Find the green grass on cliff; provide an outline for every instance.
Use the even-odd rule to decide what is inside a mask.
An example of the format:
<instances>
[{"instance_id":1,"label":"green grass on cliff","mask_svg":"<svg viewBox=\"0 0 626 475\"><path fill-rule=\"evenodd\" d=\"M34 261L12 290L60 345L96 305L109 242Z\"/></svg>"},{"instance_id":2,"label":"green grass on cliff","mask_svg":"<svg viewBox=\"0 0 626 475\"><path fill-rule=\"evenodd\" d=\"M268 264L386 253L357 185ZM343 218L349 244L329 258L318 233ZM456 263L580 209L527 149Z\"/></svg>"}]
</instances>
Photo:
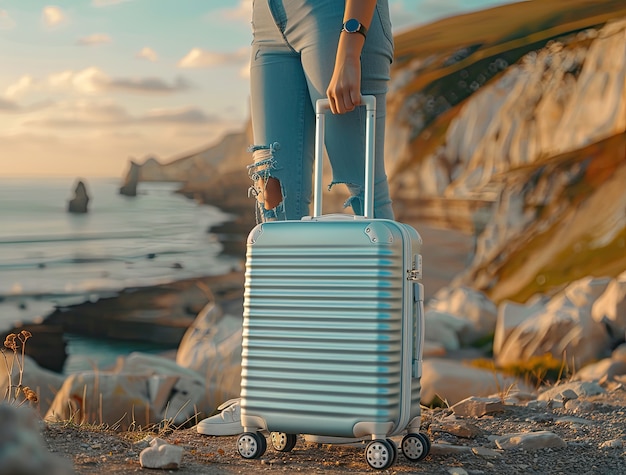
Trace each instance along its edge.
<instances>
[{"instance_id":1,"label":"green grass on cliff","mask_svg":"<svg viewBox=\"0 0 626 475\"><path fill-rule=\"evenodd\" d=\"M575 178L570 180L559 193L559 201L569 201L567 213L558 214L558 219L549 219L551 215L559 212L546 207L535 207L536 219L523 236L523 242L507 242L508 256L498 265L491 261L473 273L472 280L490 281L493 287L483 289L495 303L507 299L523 303L537 293L550 294L571 282L587 276L604 277L617 277L626 267L626 227L606 221L594 222L589 220L605 220L615 216L616 212L607 211L615 204L609 201L612 197L604 195L608 183L626 166L623 152L626 148L626 134L620 134L579 150L548 159L540 174L544 179L568 173L578 167L580 172ZM570 236L578 236L571 243L564 246L525 280L523 270L539 256L563 235L563 230ZM529 183L538 172L531 167L513 172L515 183ZM608 223L616 233L608 239L598 239L598 225ZM584 212L585 206L592 199L597 201L607 200L605 209ZM609 218L602 216L606 210Z\"/></svg>"}]
</instances>

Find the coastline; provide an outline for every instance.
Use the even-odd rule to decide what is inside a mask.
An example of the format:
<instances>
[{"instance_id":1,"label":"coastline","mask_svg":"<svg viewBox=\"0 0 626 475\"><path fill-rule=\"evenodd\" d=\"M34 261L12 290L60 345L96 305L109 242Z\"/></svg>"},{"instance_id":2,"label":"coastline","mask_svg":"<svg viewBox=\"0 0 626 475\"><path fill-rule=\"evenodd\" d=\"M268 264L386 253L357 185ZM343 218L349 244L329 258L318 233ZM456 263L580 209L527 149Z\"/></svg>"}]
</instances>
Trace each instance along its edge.
<instances>
[{"instance_id":1,"label":"coastline","mask_svg":"<svg viewBox=\"0 0 626 475\"><path fill-rule=\"evenodd\" d=\"M13 329L28 329L34 335L27 351L40 366L59 372L67 372L68 368L63 368L70 358L84 358L78 365L70 361L70 371L101 364L107 365L119 355L133 351L141 351L171 353L176 350L183 335L205 305L215 298L224 309L225 313L243 315L244 263L242 259L239 266L233 266L228 273L183 279L161 284L127 288L100 298L60 306L38 321L17 326ZM439 289L449 284L454 277L465 268L473 248L473 236L464 233L417 223L412 223L422 237L423 279L426 301L436 294ZM83 344L80 348L72 347L76 342L76 337L94 341L96 345ZM108 344L112 349L98 355ZM94 354L74 354L92 350Z\"/></svg>"},{"instance_id":2,"label":"coastline","mask_svg":"<svg viewBox=\"0 0 626 475\"><path fill-rule=\"evenodd\" d=\"M227 273L179 280L163 284L126 288L115 295L81 303L58 307L40 321L16 326L7 333L28 329L34 336L25 350L41 367L60 373L68 372L65 364L70 363L74 370L97 366L106 366L118 356L135 351L166 353L176 349L184 333L205 305L214 299L231 312L242 313L243 297L243 271L235 269ZM76 355L72 346L76 344L76 337L94 341L98 345L81 344L79 350L88 350L91 354ZM71 357L83 359L79 364L68 361Z\"/></svg>"}]
</instances>

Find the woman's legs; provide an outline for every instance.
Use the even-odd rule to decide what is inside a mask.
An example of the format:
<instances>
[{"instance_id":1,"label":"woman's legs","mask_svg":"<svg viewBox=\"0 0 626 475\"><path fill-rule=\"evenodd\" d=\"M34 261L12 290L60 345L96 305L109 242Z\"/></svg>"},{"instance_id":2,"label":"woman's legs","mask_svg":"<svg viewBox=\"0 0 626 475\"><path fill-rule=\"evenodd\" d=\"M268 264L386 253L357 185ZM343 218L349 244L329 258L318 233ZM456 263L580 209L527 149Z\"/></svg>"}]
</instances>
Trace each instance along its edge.
<instances>
[{"instance_id":1,"label":"woman's legs","mask_svg":"<svg viewBox=\"0 0 626 475\"><path fill-rule=\"evenodd\" d=\"M318 99L326 96L326 90L334 69L336 51L343 20L343 0L302 0L312 7L308 10L294 6L292 11L287 12L288 21L285 30L285 36L290 45L300 54L312 104ZM393 56L393 45L386 1L380 0L375 13L362 54L362 94L375 95L377 99L377 119L375 156L374 217L394 219L384 163L384 149L386 106L386 94L390 73L390 66ZM361 107L350 113L339 115L328 114L326 121L326 146L333 173L332 184L345 184L352 195L348 202L356 214L362 215L364 210L365 146L365 109ZM299 27L290 28L290 21Z\"/></svg>"},{"instance_id":2,"label":"woman's legs","mask_svg":"<svg viewBox=\"0 0 626 475\"><path fill-rule=\"evenodd\" d=\"M255 164L250 167L251 178L259 184L254 192L258 193L260 220L285 219L298 219L308 214L312 188L311 180L313 161L314 115L299 54L287 44L279 26L284 20L284 16L271 0L257 0L254 5L253 20L255 34L252 51L251 66L251 112L255 146L251 147ZM266 206L262 188L267 181L267 193L273 202Z\"/></svg>"},{"instance_id":3,"label":"woman's legs","mask_svg":"<svg viewBox=\"0 0 626 475\"><path fill-rule=\"evenodd\" d=\"M279 219L298 219L308 214L311 197L311 181L314 143L314 106L316 99L323 98L334 68L335 54L342 23L344 0L305 0L285 2L281 0L256 0L254 4L253 21L254 36L251 65L251 110L255 144L252 148L255 164L250 167L250 175L257 184L254 191L259 200L260 220ZM362 93L377 95L376 165L375 170L374 217L394 219L384 166L385 96L393 51L386 5L381 2L374 17L362 55ZM348 203L356 214L363 214L365 135L365 110L360 109L340 116L327 115L326 145L333 171L333 184L344 183L352 195Z\"/></svg>"}]
</instances>

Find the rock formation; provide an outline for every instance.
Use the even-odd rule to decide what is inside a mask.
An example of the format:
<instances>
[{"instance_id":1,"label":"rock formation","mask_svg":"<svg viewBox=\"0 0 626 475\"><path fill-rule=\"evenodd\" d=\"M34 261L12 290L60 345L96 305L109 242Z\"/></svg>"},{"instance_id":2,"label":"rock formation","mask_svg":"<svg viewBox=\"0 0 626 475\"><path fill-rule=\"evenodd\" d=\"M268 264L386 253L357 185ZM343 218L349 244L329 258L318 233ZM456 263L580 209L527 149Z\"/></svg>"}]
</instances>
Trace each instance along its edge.
<instances>
[{"instance_id":1,"label":"rock formation","mask_svg":"<svg viewBox=\"0 0 626 475\"><path fill-rule=\"evenodd\" d=\"M71 462L58 454L51 453L43 440L40 429L40 421L35 411L28 407L16 407L1 401L0 406L0 450L0 474L38 474L45 473L49 475L72 475L76 473L73 469Z\"/></svg>"},{"instance_id":2,"label":"rock formation","mask_svg":"<svg viewBox=\"0 0 626 475\"><path fill-rule=\"evenodd\" d=\"M131 160L128 172L121 187L120 186L119 193L122 195L133 197L137 195L137 188L139 180L139 165L135 162Z\"/></svg>"},{"instance_id":3,"label":"rock formation","mask_svg":"<svg viewBox=\"0 0 626 475\"><path fill-rule=\"evenodd\" d=\"M87 192L86 187L83 181L79 180L76 185L73 198L68 202L68 212L73 213L77 213L79 214L88 212L88 204L90 199Z\"/></svg>"}]
</instances>

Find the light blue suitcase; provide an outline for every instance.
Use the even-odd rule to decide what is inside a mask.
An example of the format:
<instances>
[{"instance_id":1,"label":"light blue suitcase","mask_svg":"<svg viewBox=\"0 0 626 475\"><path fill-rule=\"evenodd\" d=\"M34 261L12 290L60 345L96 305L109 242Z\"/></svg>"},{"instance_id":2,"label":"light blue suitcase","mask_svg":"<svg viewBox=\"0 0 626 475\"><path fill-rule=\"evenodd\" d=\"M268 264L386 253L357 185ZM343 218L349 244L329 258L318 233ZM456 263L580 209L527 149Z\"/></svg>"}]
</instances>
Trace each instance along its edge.
<instances>
[{"instance_id":1,"label":"light blue suitcase","mask_svg":"<svg viewBox=\"0 0 626 475\"><path fill-rule=\"evenodd\" d=\"M244 431L237 442L239 454L245 458L259 458L268 447L264 434L269 431L274 449L288 451L294 447L299 433L342 438L372 438L365 450L366 462L375 469L387 469L397 460L398 450L391 436L406 434L401 443L402 452L409 460L421 460L428 454L430 443L427 436L420 432L420 384L423 338L423 288L421 282L421 237L413 227L390 220L373 219L373 194L375 97L364 96L367 111L365 216L321 215L322 157L325 113L328 109L328 100L320 100L316 106L317 125L314 214L299 221L281 221L258 224L249 234L247 246L244 305L241 405L241 418Z\"/></svg>"}]
</instances>

